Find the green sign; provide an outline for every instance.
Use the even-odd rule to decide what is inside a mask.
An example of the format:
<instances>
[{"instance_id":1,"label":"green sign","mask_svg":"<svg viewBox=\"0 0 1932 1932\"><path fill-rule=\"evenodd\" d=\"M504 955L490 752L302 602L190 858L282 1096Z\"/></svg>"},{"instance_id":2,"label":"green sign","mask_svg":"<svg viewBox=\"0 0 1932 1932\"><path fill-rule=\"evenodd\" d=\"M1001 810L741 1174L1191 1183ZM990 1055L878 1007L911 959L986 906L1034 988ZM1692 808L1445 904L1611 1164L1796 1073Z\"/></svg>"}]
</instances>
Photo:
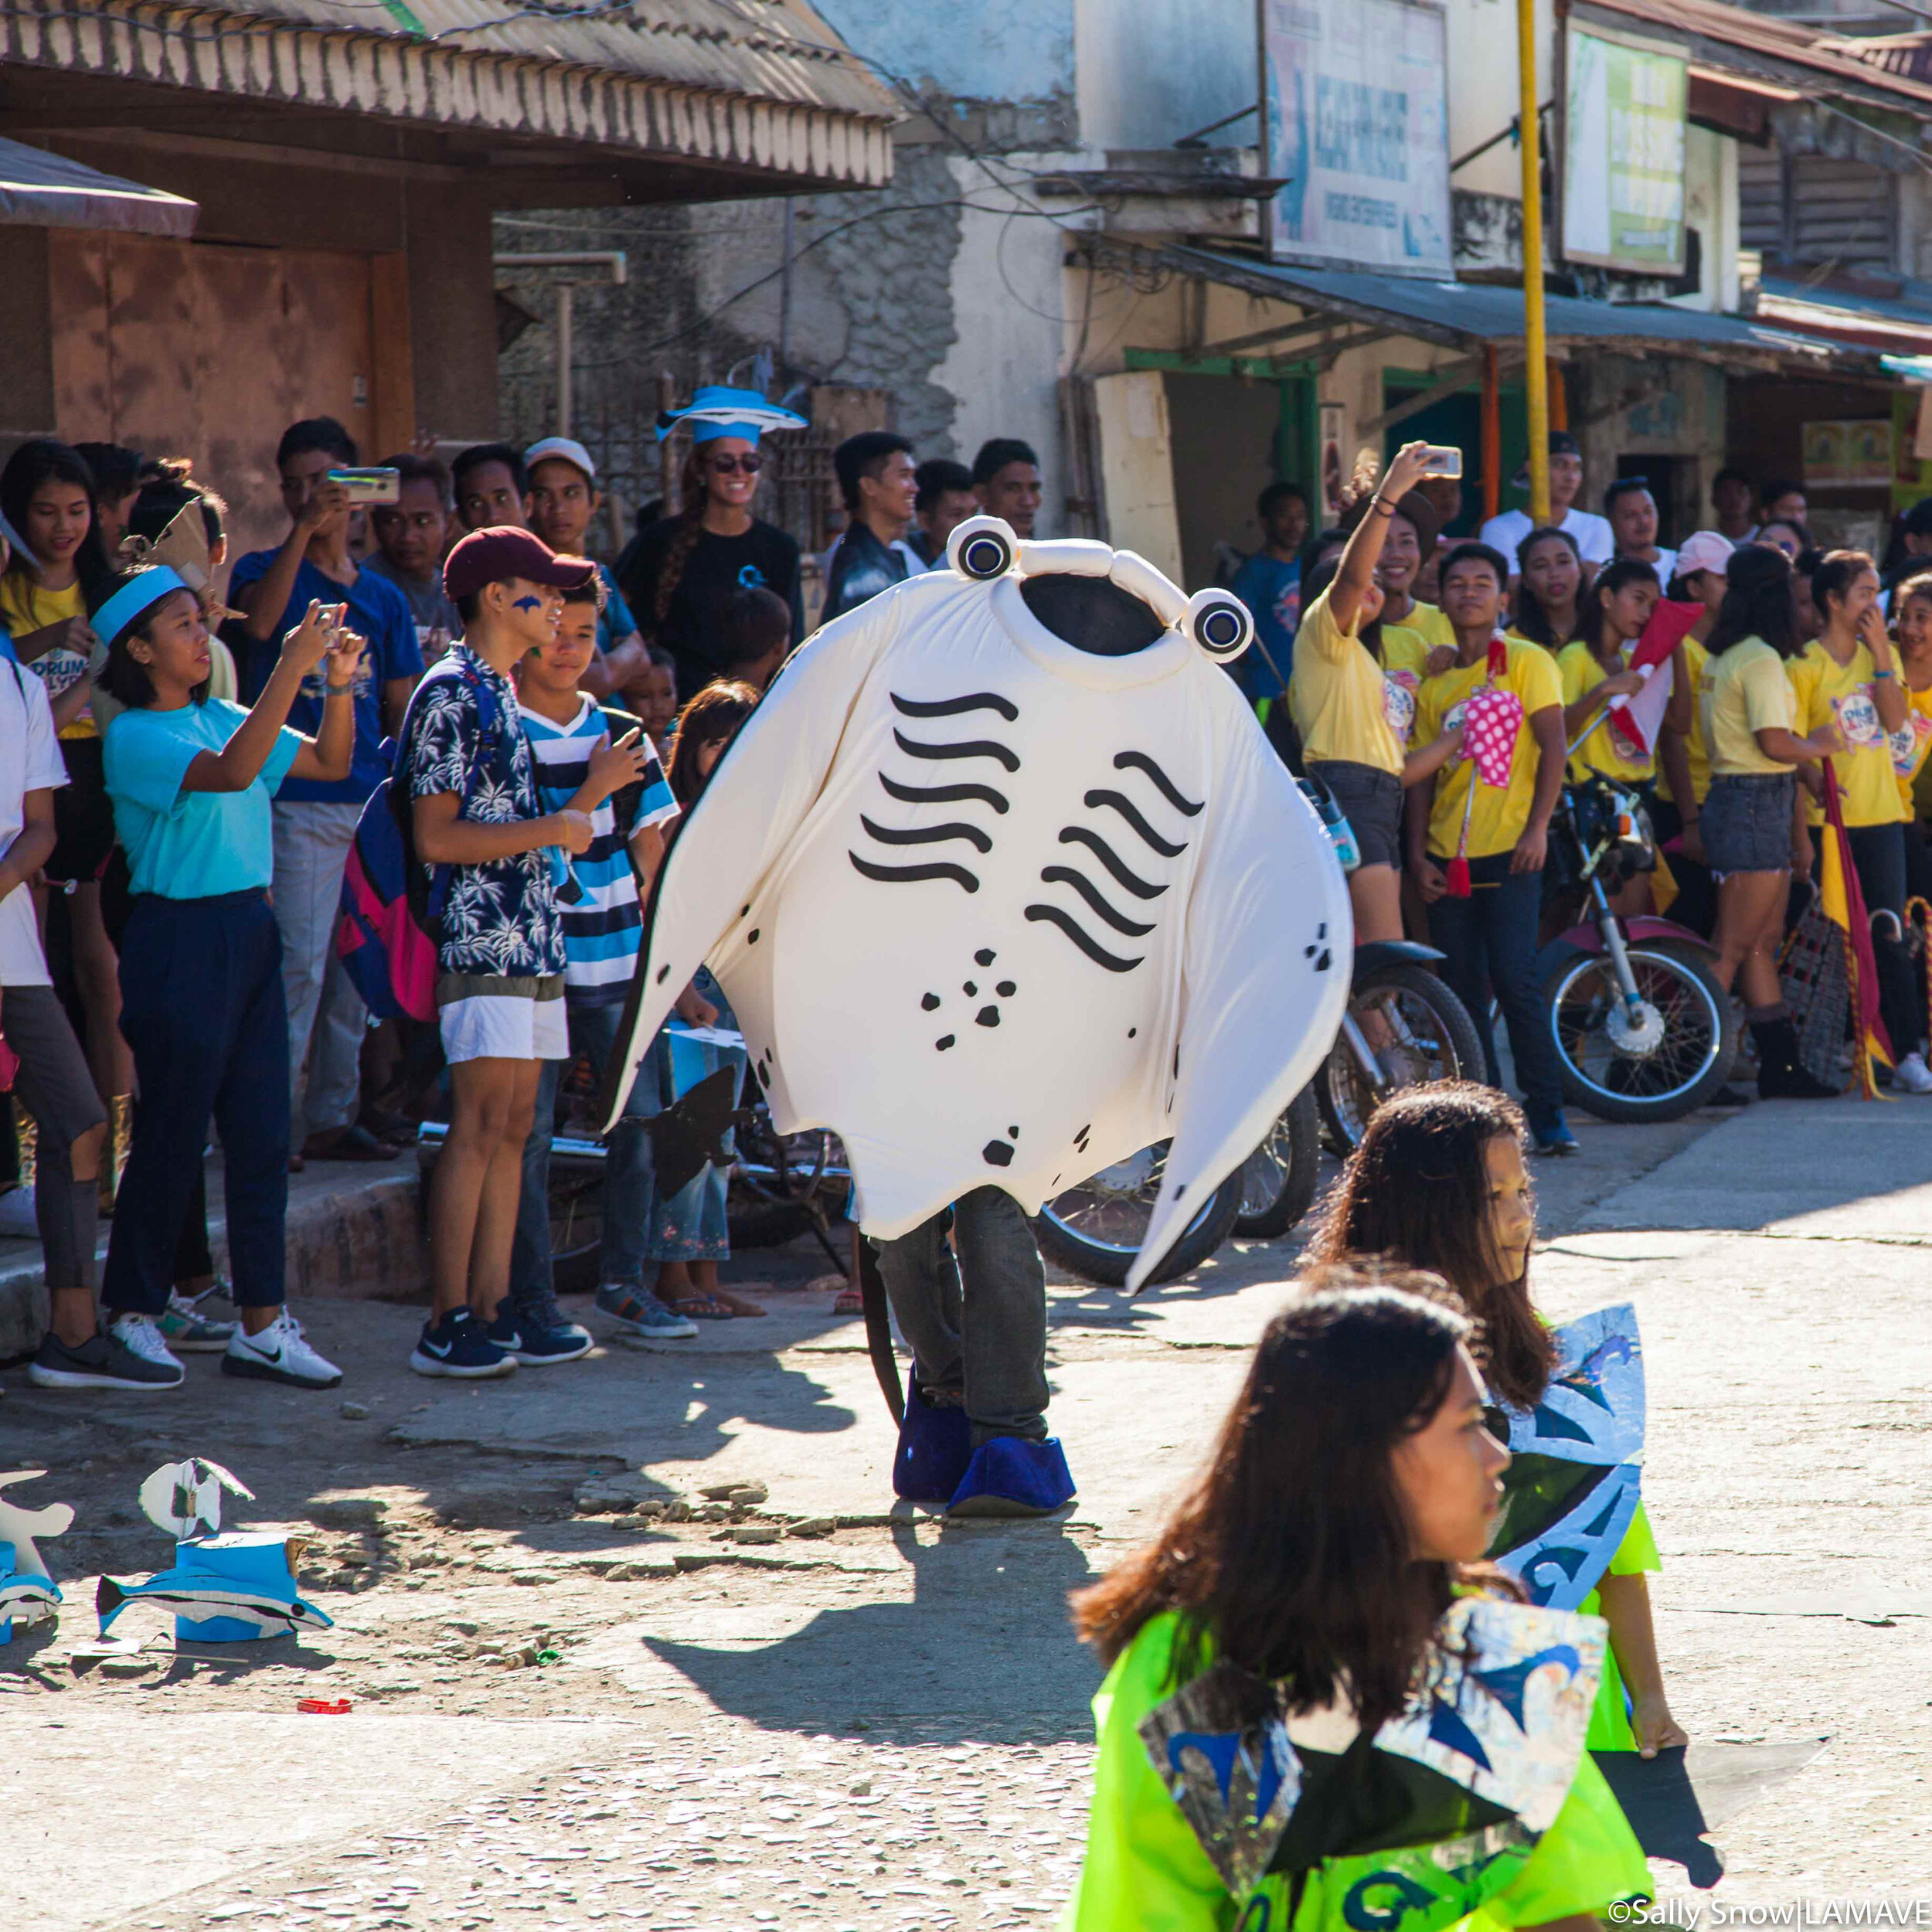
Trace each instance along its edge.
<instances>
[{"instance_id":1,"label":"green sign","mask_svg":"<svg viewBox=\"0 0 1932 1932\"><path fill-rule=\"evenodd\" d=\"M1660 275L1680 274L1684 270L1685 150L1689 63L1683 51L1570 26L1566 32L1567 66L1562 186L1562 249L1566 259Z\"/></svg>"}]
</instances>

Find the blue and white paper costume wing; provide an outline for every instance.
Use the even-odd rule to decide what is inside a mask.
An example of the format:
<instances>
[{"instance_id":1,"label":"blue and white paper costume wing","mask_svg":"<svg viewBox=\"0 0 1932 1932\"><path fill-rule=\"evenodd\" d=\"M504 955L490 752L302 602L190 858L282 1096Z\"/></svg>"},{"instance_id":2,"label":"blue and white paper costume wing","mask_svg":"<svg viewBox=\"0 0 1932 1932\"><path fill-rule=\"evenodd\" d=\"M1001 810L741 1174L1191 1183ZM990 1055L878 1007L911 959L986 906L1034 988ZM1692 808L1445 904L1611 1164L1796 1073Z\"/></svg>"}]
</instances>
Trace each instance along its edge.
<instances>
[{"instance_id":1,"label":"blue and white paper costume wing","mask_svg":"<svg viewBox=\"0 0 1932 1932\"><path fill-rule=\"evenodd\" d=\"M1150 643L1120 655L1080 650L1034 616L1015 574L936 571L897 587L823 629L793 660L744 729L672 847L652 895L619 1070L624 1081L695 965L706 960L730 997L779 1131L825 1126L841 1134L857 1179L860 1225L879 1239L903 1234L977 1185L1000 1185L1032 1214L1052 1192L1170 1136L1169 1196L1157 1212L1154 1257L1254 1144L1331 1045L1346 997L1350 930L1345 882L1323 832L1216 662L1179 627L1187 601L1139 558L1084 544L1024 547L1022 563L1084 578L1104 576L1155 613ZM604 1094L607 1119L622 1100L615 1081Z\"/></svg>"},{"instance_id":2,"label":"blue and white paper costume wing","mask_svg":"<svg viewBox=\"0 0 1932 1932\"><path fill-rule=\"evenodd\" d=\"M1641 1345L1634 1307L1619 1304L1577 1318L1555 1330L1557 1361L1543 1397L1529 1410L1508 1410L1512 1464L1504 1476L1505 1505L1492 1556L1499 1566L1519 1578L1536 1605L1573 1611L1597 1587L1631 1525L1639 1502L1645 1417L1645 1393Z\"/></svg>"}]
</instances>

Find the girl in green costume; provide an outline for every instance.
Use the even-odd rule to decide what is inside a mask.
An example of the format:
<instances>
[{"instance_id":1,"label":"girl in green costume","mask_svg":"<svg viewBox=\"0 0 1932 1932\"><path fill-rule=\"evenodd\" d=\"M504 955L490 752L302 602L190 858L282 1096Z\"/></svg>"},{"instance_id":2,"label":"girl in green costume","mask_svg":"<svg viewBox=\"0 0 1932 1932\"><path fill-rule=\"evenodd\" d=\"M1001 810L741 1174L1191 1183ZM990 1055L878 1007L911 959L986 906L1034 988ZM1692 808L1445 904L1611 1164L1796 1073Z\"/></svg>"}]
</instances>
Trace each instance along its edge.
<instances>
[{"instance_id":1,"label":"girl in green costume","mask_svg":"<svg viewBox=\"0 0 1932 1932\"><path fill-rule=\"evenodd\" d=\"M1524 1117L1512 1101L1492 1088L1469 1083L1447 1083L1408 1090L1378 1111L1349 1163L1314 1255L1330 1264L1369 1255L1441 1274L1479 1324L1475 1352L1494 1397L1514 1410L1529 1410L1543 1398L1557 1356L1549 1327L1530 1301L1526 1273L1536 1224L1523 1156ZM1661 1569L1661 1560L1641 1503L1600 1582L1578 1607L1606 1619L1611 1639L1587 1743L1591 1750L1638 1750L1645 1758L1689 1740L1668 1709L1645 1573Z\"/></svg>"},{"instance_id":2,"label":"girl in green costume","mask_svg":"<svg viewBox=\"0 0 1932 1932\"><path fill-rule=\"evenodd\" d=\"M1651 1892L1644 1856L1582 1743L1604 1644L1600 1621L1526 1606L1480 1560L1495 1524L1509 1453L1487 1430L1485 1392L1465 1342L1471 1330L1434 1277L1328 1269L1270 1323L1201 1480L1152 1544L1074 1599L1077 1628L1111 1665L1094 1705L1100 1738L1089 1842L1065 1932L1443 1932L1451 1926L1588 1927L1594 1914Z\"/></svg>"}]
</instances>

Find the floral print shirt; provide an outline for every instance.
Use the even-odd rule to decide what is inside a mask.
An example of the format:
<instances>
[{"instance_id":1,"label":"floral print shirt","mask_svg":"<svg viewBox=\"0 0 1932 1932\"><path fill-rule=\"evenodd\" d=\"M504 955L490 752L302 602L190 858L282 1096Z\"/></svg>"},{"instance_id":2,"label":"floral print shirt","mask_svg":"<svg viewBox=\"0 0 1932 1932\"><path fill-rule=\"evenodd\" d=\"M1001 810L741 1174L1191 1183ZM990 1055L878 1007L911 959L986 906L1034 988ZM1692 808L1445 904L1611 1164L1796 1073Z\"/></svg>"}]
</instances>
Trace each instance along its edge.
<instances>
[{"instance_id":1,"label":"floral print shirt","mask_svg":"<svg viewBox=\"0 0 1932 1932\"><path fill-rule=\"evenodd\" d=\"M516 695L509 681L459 643L429 671L415 696L406 740L400 753L400 774L412 799L441 794L469 794L458 815L468 822L504 825L543 816L532 750L522 726ZM553 883L553 852L542 849L507 859L451 867L440 923L438 965L441 974L525 977L560 975L566 967L565 947ZM495 699L495 720L491 732L484 731L478 686Z\"/></svg>"}]
</instances>

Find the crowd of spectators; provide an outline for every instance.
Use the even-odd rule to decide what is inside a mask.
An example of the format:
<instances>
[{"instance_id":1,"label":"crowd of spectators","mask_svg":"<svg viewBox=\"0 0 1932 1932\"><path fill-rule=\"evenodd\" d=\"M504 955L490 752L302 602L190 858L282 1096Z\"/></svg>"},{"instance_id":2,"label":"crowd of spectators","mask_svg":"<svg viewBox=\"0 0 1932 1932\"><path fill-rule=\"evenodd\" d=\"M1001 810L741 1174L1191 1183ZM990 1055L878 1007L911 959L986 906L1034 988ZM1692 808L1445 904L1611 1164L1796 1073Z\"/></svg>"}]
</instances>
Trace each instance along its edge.
<instances>
[{"instance_id":1,"label":"crowd of spectators","mask_svg":"<svg viewBox=\"0 0 1932 1932\"><path fill-rule=\"evenodd\" d=\"M223 1372L312 1389L339 1380L286 1306L288 1177L311 1162L393 1162L414 1142L426 1090L448 1117L430 1183L430 1309L410 1362L421 1374L487 1379L583 1355L594 1338L558 1306L550 1257L549 1148L564 1090L595 1085L614 1048L654 873L734 733L803 635L805 589L797 541L753 512L763 467L757 424L695 410L681 512L644 526L611 566L588 555L604 498L593 454L570 437L470 447L447 465L419 447L381 459L393 476L367 500L354 439L329 417L291 424L274 453L287 532L271 546L229 558L226 503L189 465L111 444L22 444L0 470L0 1081L19 1105L0 1111L0 1187L28 1180L45 1259L50 1317L29 1376L49 1389L167 1388L183 1379L182 1353L219 1354ZM743 1065L723 992L701 971L647 1055L607 1150L597 1309L619 1328L656 1338L695 1335L698 1321L763 1312L717 1281L727 1246L725 1171L715 1159L658 1188L649 1127L702 1066ZM826 561L827 617L938 563L954 525L985 506L1029 531L1040 498L1038 461L1023 443L991 442L969 469L880 431L852 437L835 454L848 526ZM372 1018L339 948L345 873L366 812L399 795L437 943L434 1026ZM209 1234L206 1157L213 1135L221 1148L228 1272L217 1274ZM112 1218L104 1269L95 1265L101 1216Z\"/></svg>"}]
</instances>

